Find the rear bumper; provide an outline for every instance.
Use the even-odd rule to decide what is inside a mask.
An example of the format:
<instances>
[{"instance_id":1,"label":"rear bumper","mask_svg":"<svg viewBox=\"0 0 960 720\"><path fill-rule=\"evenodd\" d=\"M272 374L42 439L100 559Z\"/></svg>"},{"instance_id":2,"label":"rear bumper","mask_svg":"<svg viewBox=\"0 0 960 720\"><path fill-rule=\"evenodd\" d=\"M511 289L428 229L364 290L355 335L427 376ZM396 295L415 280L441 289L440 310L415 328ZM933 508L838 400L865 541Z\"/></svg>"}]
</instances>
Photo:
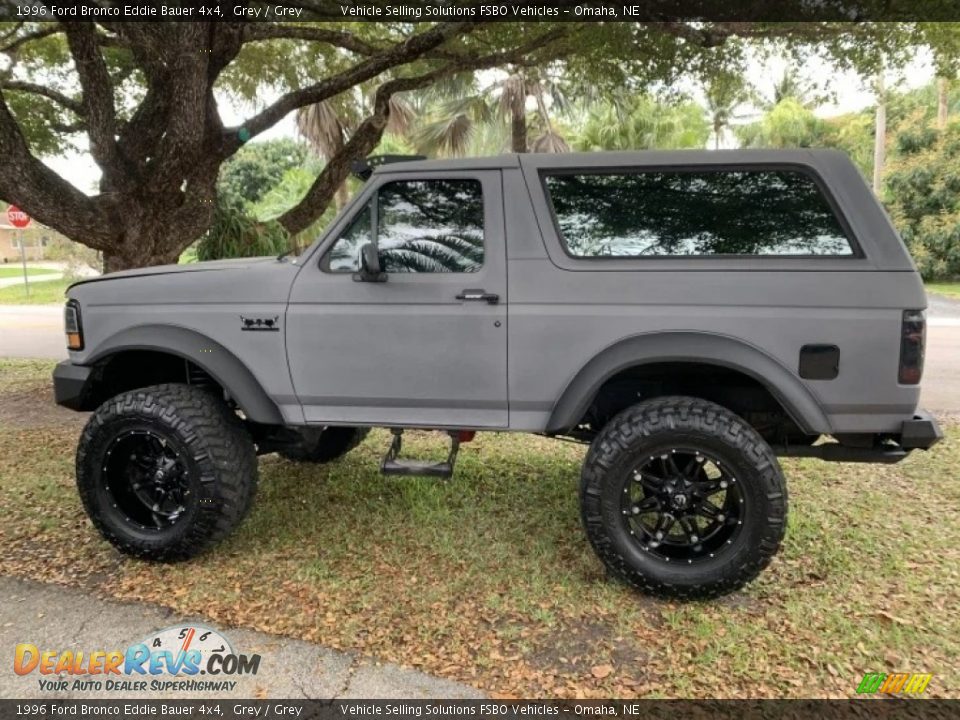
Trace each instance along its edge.
<instances>
[{"instance_id":1,"label":"rear bumper","mask_svg":"<svg viewBox=\"0 0 960 720\"><path fill-rule=\"evenodd\" d=\"M913 449L930 449L943 438L943 434L936 420L926 411L918 410L912 418L903 422L899 433L878 435L841 435L843 442L830 442L809 446L788 446L778 453L783 456L812 457L830 461L880 463L895 463L906 458Z\"/></svg>"},{"instance_id":2,"label":"rear bumper","mask_svg":"<svg viewBox=\"0 0 960 720\"><path fill-rule=\"evenodd\" d=\"M58 363L53 372L54 398L57 404L75 410L85 410L84 402L93 368L73 364L68 360Z\"/></svg>"},{"instance_id":3,"label":"rear bumper","mask_svg":"<svg viewBox=\"0 0 960 720\"><path fill-rule=\"evenodd\" d=\"M918 410L912 419L904 422L902 426L900 435L897 441L902 448L909 449L928 449L943 439L943 433L938 424L929 412Z\"/></svg>"}]
</instances>

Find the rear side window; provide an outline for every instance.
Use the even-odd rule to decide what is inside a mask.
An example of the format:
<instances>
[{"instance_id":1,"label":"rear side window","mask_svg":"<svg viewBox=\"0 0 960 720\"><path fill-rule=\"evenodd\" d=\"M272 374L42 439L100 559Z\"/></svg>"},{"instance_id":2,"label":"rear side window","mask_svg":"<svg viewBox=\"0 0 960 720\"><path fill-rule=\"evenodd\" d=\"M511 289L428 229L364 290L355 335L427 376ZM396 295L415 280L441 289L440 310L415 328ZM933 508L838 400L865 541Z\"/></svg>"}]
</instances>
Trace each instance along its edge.
<instances>
[{"instance_id":1,"label":"rear side window","mask_svg":"<svg viewBox=\"0 0 960 720\"><path fill-rule=\"evenodd\" d=\"M852 245L833 208L812 176L795 170L735 170L657 171L594 174L580 173L547 175L545 181L560 235L569 253L578 257L721 256L854 256Z\"/></svg>"}]
</instances>

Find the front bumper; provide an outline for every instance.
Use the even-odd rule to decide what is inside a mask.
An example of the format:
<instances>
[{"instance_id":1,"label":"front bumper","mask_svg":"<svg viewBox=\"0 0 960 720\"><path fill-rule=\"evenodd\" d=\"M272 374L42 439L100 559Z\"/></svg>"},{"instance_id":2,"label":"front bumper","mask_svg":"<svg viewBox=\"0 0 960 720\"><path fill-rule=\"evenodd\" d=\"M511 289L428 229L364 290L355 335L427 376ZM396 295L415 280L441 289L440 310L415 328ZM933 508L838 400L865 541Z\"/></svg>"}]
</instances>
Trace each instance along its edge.
<instances>
[{"instance_id":1,"label":"front bumper","mask_svg":"<svg viewBox=\"0 0 960 720\"><path fill-rule=\"evenodd\" d=\"M94 368L72 364L70 360L59 362L53 371L54 398L57 404L75 410L82 410L87 409L84 401L88 393L89 383Z\"/></svg>"}]
</instances>

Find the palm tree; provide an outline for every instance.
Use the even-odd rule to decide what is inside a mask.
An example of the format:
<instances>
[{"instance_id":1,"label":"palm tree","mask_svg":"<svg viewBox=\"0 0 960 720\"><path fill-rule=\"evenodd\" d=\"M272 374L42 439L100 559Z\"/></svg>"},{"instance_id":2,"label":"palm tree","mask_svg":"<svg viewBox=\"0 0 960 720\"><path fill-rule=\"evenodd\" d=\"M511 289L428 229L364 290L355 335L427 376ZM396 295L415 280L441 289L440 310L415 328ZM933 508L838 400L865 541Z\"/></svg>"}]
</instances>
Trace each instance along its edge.
<instances>
[{"instance_id":1,"label":"palm tree","mask_svg":"<svg viewBox=\"0 0 960 720\"><path fill-rule=\"evenodd\" d=\"M463 74L422 94L420 105L426 118L414 132L411 139L419 151L432 155L463 155L474 149L478 138L491 142L501 141L499 147L481 146L479 155L502 151L505 146L503 133L489 130L493 126L506 126L509 130L509 147L512 152L566 152L570 148L552 123L547 101L549 96L551 108L561 111L568 105L558 83L543 77L534 76L525 71L514 71L504 78L482 88L474 74ZM527 108L529 98L534 100L536 111L531 121ZM527 138L531 126L541 130L532 141Z\"/></svg>"},{"instance_id":2,"label":"palm tree","mask_svg":"<svg viewBox=\"0 0 960 720\"><path fill-rule=\"evenodd\" d=\"M347 137L355 128L362 113L365 100L362 96L346 93L335 98L298 109L296 115L296 123L298 131L320 157L327 161L337 154L343 147ZM408 131L413 118L413 110L401 95L394 95L390 100L390 108L387 132L402 134ZM342 208L349 199L347 186L345 182L339 187L335 196L335 202L338 209Z\"/></svg>"},{"instance_id":3,"label":"palm tree","mask_svg":"<svg viewBox=\"0 0 960 720\"><path fill-rule=\"evenodd\" d=\"M710 134L710 127L700 106L688 99L668 103L643 95L634 95L614 98L606 101L591 102L586 108L577 124L579 131L573 141L576 148L583 151L685 148L704 148Z\"/></svg>"},{"instance_id":4,"label":"palm tree","mask_svg":"<svg viewBox=\"0 0 960 720\"><path fill-rule=\"evenodd\" d=\"M790 99L796 100L803 107L813 109L818 101L814 96L810 84L789 68L785 68L780 78L773 83L772 90L767 100L763 105L765 110L769 110L785 100Z\"/></svg>"},{"instance_id":5,"label":"palm tree","mask_svg":"<svg viewBox=\"0 0 960 720\"><path fill-rule=\"evenodd\" d=\"M735 113L738 108L754 99L754 92L741 74L726 70L723 70L706 78L703 83L706 100L708 118L713 129L715 149L719 149L724 132L731 125L732 121L739 118Z\"/></svg>"}]
</instances>

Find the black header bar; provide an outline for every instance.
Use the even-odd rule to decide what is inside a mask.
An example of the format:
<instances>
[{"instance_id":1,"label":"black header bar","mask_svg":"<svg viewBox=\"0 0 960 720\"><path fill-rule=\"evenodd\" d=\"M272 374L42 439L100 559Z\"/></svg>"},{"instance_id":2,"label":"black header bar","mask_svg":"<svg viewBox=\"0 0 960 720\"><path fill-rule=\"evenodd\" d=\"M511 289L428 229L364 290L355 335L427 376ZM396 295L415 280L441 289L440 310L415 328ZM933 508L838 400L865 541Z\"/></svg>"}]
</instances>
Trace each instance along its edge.
<instances>
[{"instance_id":1,"label":"black header bar","mask_svg":"<svg viewBox=\"0 0 960 720\"><path fill-rule=\"evenodd\" d=\"M592 22L659 22L682 21L724 22L747 21L762 22L833 21L867 22L960 21L960 0L636 0L632 2L610 2L606 0L376 0L279 0L274 2L226 0L0 0L0 21L273 21L432 22L450 20L490 22L513 21Z\"/></svg>"}]
</instances>

